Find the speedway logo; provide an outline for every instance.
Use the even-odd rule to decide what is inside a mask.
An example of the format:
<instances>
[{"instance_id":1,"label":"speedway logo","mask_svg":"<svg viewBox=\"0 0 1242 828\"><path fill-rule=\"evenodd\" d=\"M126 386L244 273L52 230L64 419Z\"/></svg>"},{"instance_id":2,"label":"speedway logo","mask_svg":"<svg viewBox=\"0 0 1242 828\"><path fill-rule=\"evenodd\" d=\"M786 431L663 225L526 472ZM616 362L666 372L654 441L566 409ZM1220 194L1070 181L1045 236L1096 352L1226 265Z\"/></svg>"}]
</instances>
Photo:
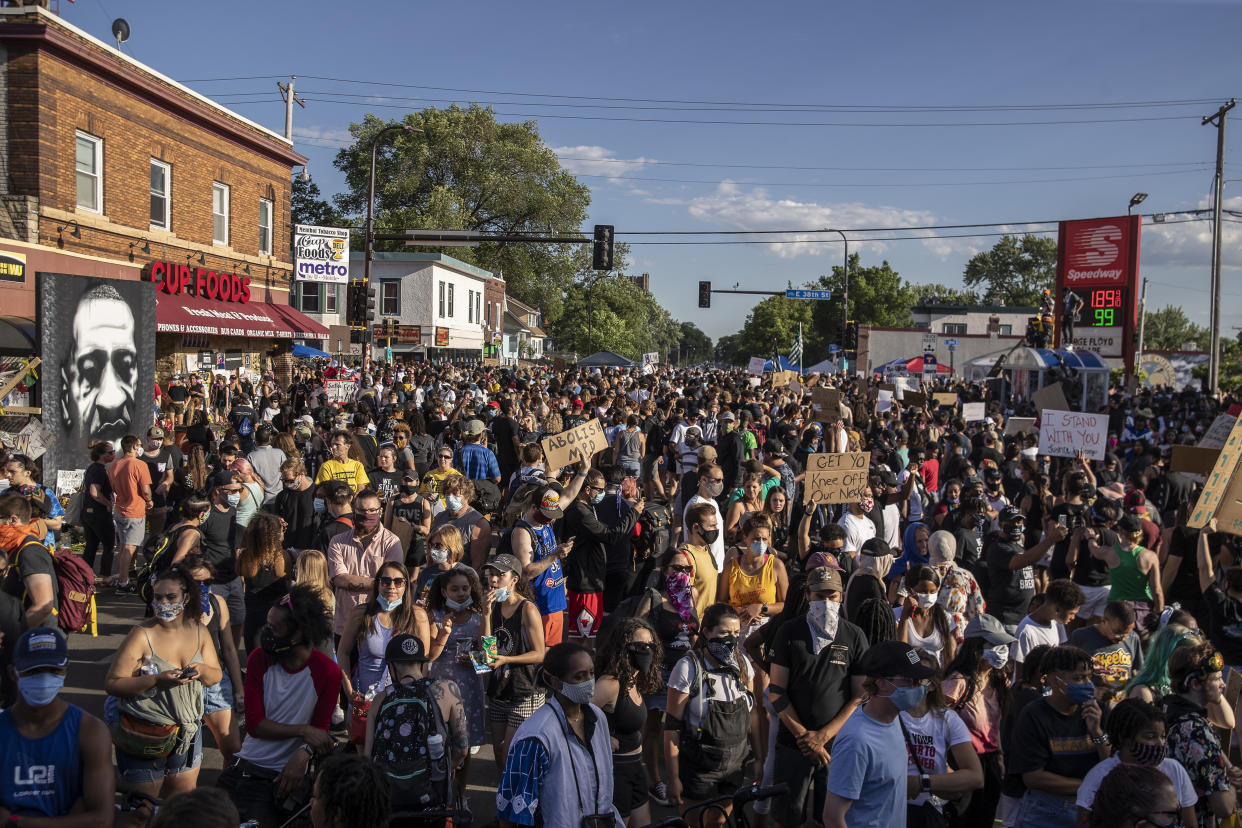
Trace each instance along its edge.
<instances>
[{"instance_id":1,"label":"speedway logo","mask_svg":"<svg viewBox=\"0 0 1242 828\"><path fill-rule=\"evenodd\" d=\"M1124 285L1130 282L1130 221L1128 217L1062 222L1063 257L1062 262L1065 285Z\"/></svg>"}]
</instances>

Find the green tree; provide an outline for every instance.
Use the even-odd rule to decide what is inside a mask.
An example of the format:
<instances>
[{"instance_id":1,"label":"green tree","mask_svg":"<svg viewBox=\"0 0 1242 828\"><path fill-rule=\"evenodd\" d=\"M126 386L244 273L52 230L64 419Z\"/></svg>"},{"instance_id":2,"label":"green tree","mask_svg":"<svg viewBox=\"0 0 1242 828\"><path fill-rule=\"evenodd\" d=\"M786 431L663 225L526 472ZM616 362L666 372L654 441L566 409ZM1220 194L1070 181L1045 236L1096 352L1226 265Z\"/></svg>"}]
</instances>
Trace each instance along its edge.
<instances>
[{"instance_id":1,"label":"green tree","mask_svg":"<svg viewBox=\"0 0 1242 828\"><path fill-rule=\"evenodd\" d=\"M591 191L561 167L555 153L542 141L534 122L498 123L491 109L473 105L466 109L455 105L447 109L430 108L406 115L400 123L423 132L393 132L385 135L377 155L375 225L379 234L417 228L473 231L500 234L535 233L576 233L586 220ZM548 321L561 317L564 292L580 268L586 245L485 243L475 247L452 248L453 257L503 275L513 296L542 309ZM335 197L336 205L360 227L365 211L372 140L389 122L370 114L350 128L356 143L340 151L333 163L346 174L347 191ZM400 243L378 243L376 249L409 250Z\"/></svg>"},{"instance_id":2,"label":"green tree","mask_svg":"<svg viewBox=\"0 0 1242 828\"><path fill-rule=\"evenodd\" d=\"M746 364L749 358L759 356L770 359L775 351L786 356L796 337L799 323L802 325L804 340L808 339L814 324L811 307L812 303L804 300L788 299L783 296L773 296L760 301L747 316L741 331L735 337L725 337L722 341L728 340L730 352L725 358L736 364ZM803 361L809 364L811 360L807 356Z\"/></svg>"},{"instance_id":3,"label":"green tree","mask_svg":"<svg viewBox=\"0 0 1242 828\"><path fill-rule=\"evenodd\" d=\"M916 305L930 305L934 304L974 306L980 304L978 295L974 290L954 288L937 283L910 285L916 296Z\"/></svg>"},{"instance_id":4,"label":"green tree","mask_svg":"<svg viewBox=\"0 0 1242 828\"><path fill-rule=\"evenodd\" d=\"M558 319L550 323L551 334L559 349L586 355L601 350L610 350L637 361L642 353L655 352L665 355L675 351L682 336L681 327L652 296L623 275L609 273L571 283L564 296L564 311Z\"/></svg>"},{"instance_id":5,"label":"green tree","mask_svg":"<svg viewBox=\"0 0 1242 828\"><path fill-rule=\"evenodd\" d=\"M684 362L691 364L712 359L714 353L712 340L692 322L680 322L680 329L679 352Z\"/></svg>"},{"instance_id":6,"label":"green tree","mask_svg":"<svg viewBox=\"0 0 1242 828\"><path fill-rule=\"evenodd\" d=\"M1022 236L1005 236L989 250L974 255L965 266L964 281L967 287L978 291L985 299L1013 306L1040 306L1041 290L1053 288L1055 281L1057 254L1057 241L1052 238L1027 234Z\"/></svg>"},{"instance_id":7,"label":"green tree","mask_svg":"<svg viewBox=\"0 0 1242 828\"><path fill-rule=\"evenodd\" d=\"M1204 348L1208 347L1209 333L1207 329L1191 322L1180 307L1166 306L1159 310L1146 312L1144 328L1144 350L1181 350L1186 343L1194 343L1195 347Z\"/></svg>"},{"instance_id":8,"label":"green tree","mask_svg":"<svg viewBox=\"0 0 1242 828\"><path fill-rule=\"evenodd\" d=\"M292 223L322 226L345 226L346 222L340 213L328 202L322 198L319 187L309 177L304 181L300 176L293 179L291 195L291 215Z\"/></svg>"},{"instance_id":9,"label":"green tree","mask_svg":"<svg viewBox=\"0 0 1242 828\"><path fill-rule=\"evenodd\" d=\"M905 327L912 324L911 308L919 301L917 287L902 279L886 260L878 266L861 267L859 253L850 256L849 301L848 318L860 324L890 327ZM839 300L802 303L814 306L811 312L813 333L807 337L805 362L810 365L828 356L828 344L841 344L841 306ZM843 286L843 275L841 266L834 266L831 274L822 276L813 287L830 289L839 297Z\"/></svg>"}]
</instances>

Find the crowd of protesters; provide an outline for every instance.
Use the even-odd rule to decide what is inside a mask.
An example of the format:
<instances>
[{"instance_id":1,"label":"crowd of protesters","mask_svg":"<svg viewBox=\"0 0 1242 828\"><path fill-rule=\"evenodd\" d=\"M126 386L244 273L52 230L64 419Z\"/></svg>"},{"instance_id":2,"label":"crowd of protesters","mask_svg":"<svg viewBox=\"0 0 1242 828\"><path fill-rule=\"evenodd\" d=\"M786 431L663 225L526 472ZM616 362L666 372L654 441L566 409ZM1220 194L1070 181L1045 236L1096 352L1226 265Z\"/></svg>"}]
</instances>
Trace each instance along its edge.
<instances>
[{"instance_id":1,"label":"crowd of protesters","mask_svg":"<svg viewBox=\"0 0 1242 828\"><path fill-rule=\"evenodd\" d=\"M1242 550L1235 535L1187 526L1201 483L1170 467L1173 446L1195 443L1235 402L1190 391L1110 392L1104 459L1043 457L1035 430L1007 427L1031 405L959 383L951 406L890 400L873 379L811 376L782 385L738 371L507 369L412 363L359 370L300 364L289 379L175 376L164 386L158 426L94 448L77 502L62 505L28 457L7 455L0 499L0 657L5 667L0 743L16 772L0 779L0 821L54 827L110 824L117 790L159 801L158 824L282 826L293 816L316 826L376 826L399 814L423 824L648 826L665 806L718 825L730 818L727 798L744 785L785 786L754 804L753 821L780 826L1205 826L1238 824L1235 709L1242 665ZM82 557L131 608L134 625L111 659L102 721L61 699L71 647L56 626L58 537L83 533ZM805 471L813 454L869 452L867 472L846 503L818 503ZM606 448L565 468L548 468L540 440L599 420ZM467 814L473 755L488 745L497 761L495 812ZM222 752L226 768L212 787L197 784L205 748ZM325 380L353 382L348 402L328 401ZM985 418L965 423L961 405L984 401ZM139 806L119 819L145 825L152 809Z\"/></svg>"}]
</instances>

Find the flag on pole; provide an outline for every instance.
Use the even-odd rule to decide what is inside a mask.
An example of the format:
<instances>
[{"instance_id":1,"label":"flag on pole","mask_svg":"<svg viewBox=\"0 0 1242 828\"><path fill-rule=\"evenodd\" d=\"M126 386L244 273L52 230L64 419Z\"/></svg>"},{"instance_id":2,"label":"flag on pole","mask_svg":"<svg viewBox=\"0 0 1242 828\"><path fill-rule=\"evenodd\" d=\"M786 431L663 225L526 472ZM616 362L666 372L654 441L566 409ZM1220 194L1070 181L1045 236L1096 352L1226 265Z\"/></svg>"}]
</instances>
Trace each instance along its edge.
<instances>
[{"instance_id":1,"label":"flag on pole","mask_svg":"<svg viewBox=\"0 0 1242 828\"><path fill-rule=\"evenodd\" d=\"M799 324L797 337L788 355L788 361L793 364L800 364L802 359L803 349L801 324Z\"/></svg>"}]
</instances>

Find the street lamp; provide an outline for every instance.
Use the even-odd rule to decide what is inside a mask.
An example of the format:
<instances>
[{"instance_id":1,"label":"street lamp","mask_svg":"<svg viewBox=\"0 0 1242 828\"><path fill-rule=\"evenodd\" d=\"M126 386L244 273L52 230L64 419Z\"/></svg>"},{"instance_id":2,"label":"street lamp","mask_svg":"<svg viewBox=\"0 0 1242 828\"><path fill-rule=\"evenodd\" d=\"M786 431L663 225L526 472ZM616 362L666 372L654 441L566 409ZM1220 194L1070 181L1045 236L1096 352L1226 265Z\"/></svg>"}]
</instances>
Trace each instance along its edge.
<instances>
[{"instance_id":1,"label":"street lamp","mask_svg":"<svg viewBox=\"0 0 1242 828\"><path fill-rule=\"evenodd\" d=\"M380 130L372 139L370 153L369 181L366 218L364 264L364 281L369 285L372 259L373 255L373 218L375 191L375 179L376 157L379 143L385 134L394 131L417 132L421 133L423 130L401 124L392 124Z\"/></svg>"},{"instance_id":2,"label":"street lamp","mask_svg":"<svg viewBox=\"0 0 1242 828\"><path fill-rule=\"evenodd\" d=\"M841 349L843 366L848 366L848 359L845 348L846 333L848 326L849 261L849 250L848 239L842 230L826 228L825 232L834 232L840 235L844 244L844 253L843 276L841 332Z\"/></svg>"},{"instance_id":3,"label":"street lamp","mask_svg":"<svg viewBox=\"0 0 1242 828\"><path fill-rule=\"evenodd\" d=\"M1148 197L1148 193L1138 192L1130 200L1128 208L1128 215L1131 215L1133 208L1143 202Z\"/></svg>"}]
</instances>

